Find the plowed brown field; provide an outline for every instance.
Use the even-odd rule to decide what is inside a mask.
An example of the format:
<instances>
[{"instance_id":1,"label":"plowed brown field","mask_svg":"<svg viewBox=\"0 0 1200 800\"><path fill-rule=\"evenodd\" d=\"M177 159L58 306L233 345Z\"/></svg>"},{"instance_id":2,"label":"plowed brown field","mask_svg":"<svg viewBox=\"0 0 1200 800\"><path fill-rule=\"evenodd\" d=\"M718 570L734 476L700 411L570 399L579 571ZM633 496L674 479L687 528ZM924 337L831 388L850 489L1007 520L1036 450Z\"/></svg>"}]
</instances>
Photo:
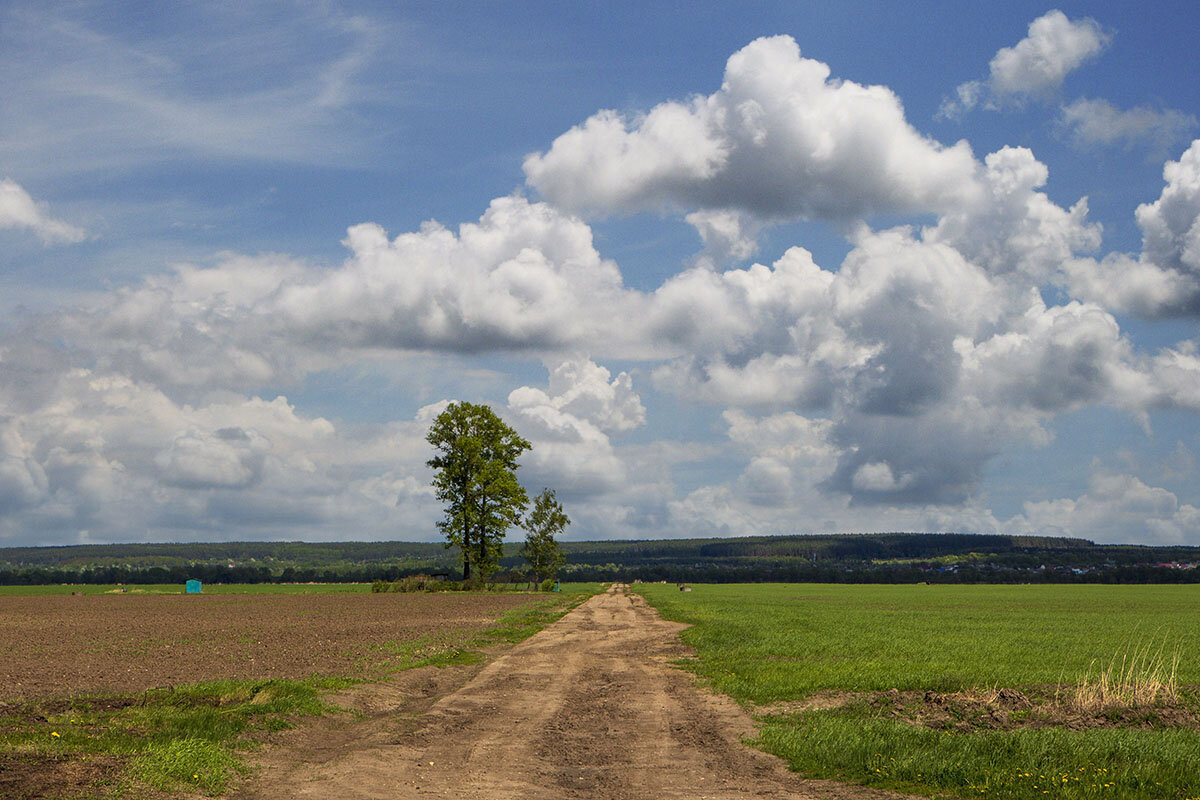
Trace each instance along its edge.
<instances>
[{"instance_id":1,"label":"plowed brown field","mask_svg":"<svg viewBox=\"0 0 1200 800\"><path fill-rule=\"evenodd\" d=\"M198 595L0 596L0 702L99 692L130 692L182 683L230 678L306 677L316 673L354 676L368 671L389 658L378 646L430 637L433 642L454 640L456 634L485 627L504 611L542 599L520 594L471 595L443 594L265 595Z\"/></svg>"}]
</instances>

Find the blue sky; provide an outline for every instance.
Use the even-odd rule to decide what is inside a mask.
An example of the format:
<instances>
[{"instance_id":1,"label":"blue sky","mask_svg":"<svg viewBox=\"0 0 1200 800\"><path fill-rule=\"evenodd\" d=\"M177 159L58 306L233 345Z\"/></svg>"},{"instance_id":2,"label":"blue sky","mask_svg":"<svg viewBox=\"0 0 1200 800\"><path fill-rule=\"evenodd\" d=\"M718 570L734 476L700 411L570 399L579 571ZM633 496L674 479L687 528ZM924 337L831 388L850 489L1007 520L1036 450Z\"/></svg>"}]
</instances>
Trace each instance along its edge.
<instances>
[{"instance_id":1,"label":"blue sky","mask_svg":"<svg viewBox=\"0 0 1200 800\"><path fill-rule=\"evenodd\" d=\"M164 14L158 3L11 3L0 10L0 544L163 540L436 538L423 432L447 400L487 401L535 444L520 473L531 490L553 485L567 501L573 538L733 535L807 531L924 530L1067 534L1105 541L1200 544L1199 436L1200 92L1191 75L1200 17L1193 4L762 3L758 4L212 3Z\"/></svg>"}]
</instances>

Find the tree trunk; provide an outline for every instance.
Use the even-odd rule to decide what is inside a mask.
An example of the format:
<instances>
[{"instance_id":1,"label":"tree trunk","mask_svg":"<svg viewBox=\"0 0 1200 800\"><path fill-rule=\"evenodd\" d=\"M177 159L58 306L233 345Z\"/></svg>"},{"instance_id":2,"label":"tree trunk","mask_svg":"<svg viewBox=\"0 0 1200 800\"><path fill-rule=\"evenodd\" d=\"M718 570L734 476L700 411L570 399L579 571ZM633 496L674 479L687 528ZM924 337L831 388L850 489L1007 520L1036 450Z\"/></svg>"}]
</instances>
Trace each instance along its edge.
<instances>
[{"instance_id":1,"label":"tree trunk","mask_svg":"<svg viewBox=\"0 0 1200 800\"><path fill-rule=\"evenodd\" d=\"M471 571L470 565L471 555L470 527L463 530L462 553L463 575L464 584L469 580Z\"/></svg>"},{"instance_id":2,"label":"tree trunk","mask_svg":"<svg viewBox=\"0 0 1200 800\"><path fill-rule=\"evenodd\" d=\"M487 542L481 525L478 537L479 555L478 567L480 572L481 580L485 577L483 570L484 565L487 563L487 552L486 554Z\"/></svg>"},{"instance_id":3,"label":"tree trunk","mask_svg":"<svg viewBox=\"0 0 1200 800\"><path fill-rule=\"evenodd\" d=\"M487 540L485 530L485 524L487 505L487 498L486 494L481 498L480 505L480 512L481 518L478 534L479 560L477 565L480 571L481 580L487 577L482 570L487 561Z\"/></svg>"}]
</instances>

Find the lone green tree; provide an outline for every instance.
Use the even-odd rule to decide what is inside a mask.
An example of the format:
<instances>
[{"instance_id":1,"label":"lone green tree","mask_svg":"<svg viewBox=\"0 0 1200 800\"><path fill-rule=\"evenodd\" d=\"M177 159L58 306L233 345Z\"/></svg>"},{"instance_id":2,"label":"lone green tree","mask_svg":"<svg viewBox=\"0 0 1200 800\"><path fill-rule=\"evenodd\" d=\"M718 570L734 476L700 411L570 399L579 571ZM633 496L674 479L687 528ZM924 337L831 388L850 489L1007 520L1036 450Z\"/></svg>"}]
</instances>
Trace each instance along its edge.
<instances>
[{"instance_id":1,"label":"lone green tree","mask_svg":"<svg viewBox=\"0 0 1200 800\"><path fill-rule=\"evenodd\" d=\"M485 579L497 569L506 530L512 525L519 524L529 498L516 479L517 458L532 446L498 417L488 405L460 402L451 404L434 420L426 439L436 449L436 455L426 463L436 471L433 482L437 498L445 503L445 517L437 525L447 538L446 547L460 546L464 580Z\"/></svg>"},{"instance_id":2,"label":"lone green tree","mask_svg":"<svg viewBox=\"0 0 1200 800\"><path fill-rule=\"evenodd\" d=\"M533 507L524 523L527 535L521 554L528 562L536 582L555 578L566 559L556 537L561 534L570 521L557 499L553 490L546 488L534 499Z\"/></svg>"}]
</instances>

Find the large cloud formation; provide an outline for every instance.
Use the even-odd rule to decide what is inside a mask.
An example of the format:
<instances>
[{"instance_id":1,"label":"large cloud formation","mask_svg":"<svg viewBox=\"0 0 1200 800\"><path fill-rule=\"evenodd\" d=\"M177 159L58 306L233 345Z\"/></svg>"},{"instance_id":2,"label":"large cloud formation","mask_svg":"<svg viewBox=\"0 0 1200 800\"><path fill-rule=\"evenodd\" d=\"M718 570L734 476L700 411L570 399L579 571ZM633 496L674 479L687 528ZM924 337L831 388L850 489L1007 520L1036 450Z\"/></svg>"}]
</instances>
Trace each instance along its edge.
<instances>
[{"instance_id":1,"label":"large cloud formation","mask_svg":"<svg viewBox=\"0 0 1200 800\"><path fill-rule=\"evenodd\" d=\"M988 466L1006 449L1050 444L1059 416L1097 407L1117 409L1145 425L1158 408L1200 413L1200 358L1192 341L1143 352L1126 336L1114 312L1196 313L1200 277L1200 141L1165 167L1163 195L1135 212L1145 238L1141 255L1105 254L1085 197L1064 208L1048 197L1049 170L1028 148L1004 147L977 160L966 142L945 147L914 130L891 90L836 80L785 36L755 41L730 57L720 90L629 118L602 111L524 162L537 201L518 194L493 199L478 220L451 229L436 222L393 236L371 222L349 228L344 262L322 267L279 256L229 256L211 268L184 266L110 293L89 305L32 318L0 338L0 538L36 530L51 538L280 535L297 530L313 536L433 535L437 508L428 487L424 433L445 398L383 423L349 423L307 413L279 391L346 365L388 362L403 381L418 381L412 359L431 354L448 373L481 354L542 363L549 375L544 386L493 372L474 383L534 445L520 473L532 486L553 485L571 500L579 536L729 534L816 527L1063 531L1085 534L1106 508L1114 512L1104 537L1193 542L1200 536L1189 501L1131 475L1098 474L1081 497L1032 503L1006 520L995 517L980 492ZM651 291L626 287L618 264L602 255L585 216L640 211L682 214L703 236L705 252ZM759 231L795 218L828 220L852 245L841 264L820 265L803 246L790 247L772 261L719 269L752 257ZM657 414L710 418L716 437L653 431ZM1036 61L1019 45L1005 75L1029 77ZM873 229L874 214L905 214L908 223Z\"/></svg>"},{"instance_id":2,"label":"large cloud formation","mask_svg":"<svg viewBox=\"0 0 1200 800\"><path fill-rule=\"evenodd\" d=\"M34 321L21 332L25 355L38 342L69 338L73 346L63 355L81 366L100 365L178 392L202 393L216 387L244 389L293 382L348 357L370 352L534 352L587 347L589 342L625 341L622 351L649 352L654 347L619 333L625 327L613 309L636 315L639 295L624 288L619 268L596 251L588 225L548 205L513 196L494 199L478 222L463 224L456 233L434 222L391 239L377 224L351 226L345 241L351 256L335 269L317 269L287 258L232 256L207 269L182 264L171 273L147 277L140 285L121 288L91 307L60 312Z\"/></svg>"},{"instance_id":3,"label":"large cloud formation","mask_svg":"<svg viewBox=\"0 0 1200 800\"><path fill-rule=\"evenodd\" d=\"M906 121L900 100L889 88L831 79L828 65L802 56L791 36L758 39L730 57L719 91L684 102L666 102L633 119L605 110L558 137L547 152L530 155L523 164L529 184L556 205L586 215L627 214L638 210L682 208L745 213L767 219L804 218L848 222L874 213L944 211L971 194L975 162L965 141L947 148L919 133ZM712 217L699 218L702 233L712 229Z\"/></svg>"},{"instance_id":4,"label":"large cloud formation","mask_svg":"<svg viewBox=\"0 0 1200 800\"><path fill-rule=\"evenodd\" d=\"M624 292L619 268L595 251L589 226L551 206L514 196L495 199L477 224L463 224L457 235L433 222L391 241L380 227L368 223L351 228L346 242L354 256L342 269L302 286L284 286L267 310L281 314L295 334L315 343L332 337L338 345L463 351L568 346L604 328L604 307L620 303Z\"/></svg>"}]
</instances>

